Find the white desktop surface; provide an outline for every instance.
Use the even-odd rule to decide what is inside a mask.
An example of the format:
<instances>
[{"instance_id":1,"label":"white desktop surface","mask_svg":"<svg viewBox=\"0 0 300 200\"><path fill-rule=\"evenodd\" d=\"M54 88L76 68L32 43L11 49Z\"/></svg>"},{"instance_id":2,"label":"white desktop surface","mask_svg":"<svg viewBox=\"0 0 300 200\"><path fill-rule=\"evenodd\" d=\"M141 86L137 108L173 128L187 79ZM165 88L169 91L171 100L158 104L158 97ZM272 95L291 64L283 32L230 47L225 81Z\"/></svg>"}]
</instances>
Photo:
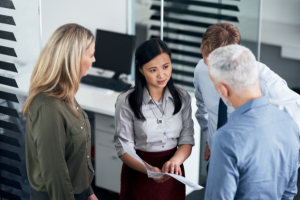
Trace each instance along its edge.
<instances>
[{"instance_id":1,"label":"white desktop surface","mask_svg":"<svg viewBox=\"0 0 300 200\"><path fill-rule=\"evenodd\" d=\"M114 116L116 99L120 93L111 90L89 86L84 84L80 84L79 89L76 95L75 94L76 99L82 108L86 110L111 116ZM15 79L19 88L16 88L0 84L0 91L11 93L23 96L28 96L29 88L30 86L31 70L28 70L28 72L24 72L21 74L16 74Z\"/></svg>"},{"instance_id":2,"label":"white desktop surface","mask_svg":"<svg viewBox=\"0 0 300 200\"><path fill-rule=\"evenodd\" d=\"M115 104L118 96L121 93L109 90L94 87L90 87L83 84L80 84L79 89L76 95L75 94L76 99L82 108L86 110L111 116L114 116L115 110ZM102 90L107 90L105 91L100 91Z\"/></svg>"}]
</instances>

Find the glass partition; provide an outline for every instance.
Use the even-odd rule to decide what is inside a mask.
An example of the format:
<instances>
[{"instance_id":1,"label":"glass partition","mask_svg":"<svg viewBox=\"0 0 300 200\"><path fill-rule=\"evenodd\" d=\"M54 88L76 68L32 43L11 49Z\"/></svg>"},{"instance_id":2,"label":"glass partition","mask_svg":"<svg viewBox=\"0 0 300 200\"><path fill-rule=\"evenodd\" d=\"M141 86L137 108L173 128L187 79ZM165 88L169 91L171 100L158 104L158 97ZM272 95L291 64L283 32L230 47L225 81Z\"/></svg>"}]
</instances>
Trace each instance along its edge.
<instances>
[{"instance_id":1,"label":"glass partition","mask_svg":"<svg viewBox=\"0 0 300 200\"><path fill-rule=\"evenodd\" d=\"M259 61L260 38L259 40L260 18L260 0L247 1L247 0L236 1L228 0L196 0L192 1L180 0L164 0L163 33L163 40L167 43L171 50L172 54L173 76L175 83L179 85L187 90L192 92L194 88L192 83L194 74L193 73L198 62L202 57L200 47L203 34L208 27L216 23L225 22L229 22L235 25L240 31L242 38L242 45L249 47ZM160 19L161 1L157 0L137 0L135 6L135 17L137 41L137 46L143 41L152 37L161 37L160 27L161 25Z\"/></svg>"},{"instance_id":2,"label":"glass partition","mask_svg":"<svg viewBox=\"0 0 300 200\"><path fill-rule=\"evenodd\" d=\"M16 79L20 74L31 73L35 62L39 54L41 46L40 19L40 4L39 0L1 0L0 3L0 170L1 174L0 183L0 199L29 199L30 191L30 187L27 178L25 159L25 119L21 113L22 106L25 99L18 96L12 91L17 91L20 86Z\"/></svg>"},{"instance_id":3,"label":"glass partition","mask_svg":"<svg viewBox=\"0 0 300 200\"><path fill-rule=\"evenodd\" d=\"M230 10L221 10L221 14L226 15L235 15L238 21L234 22L230 22L232 23L238 28L241 34L241 44L247 47L251 50L258 60L260 59L260 22L261 0L253 0L249 1L245 0L238 1L226 0L221 0L222 4L226 4L231 6L235 6L238 10L237 12ZM221 22L229 22L226 20L221 20Z\"/></svg>"}]
</instances>

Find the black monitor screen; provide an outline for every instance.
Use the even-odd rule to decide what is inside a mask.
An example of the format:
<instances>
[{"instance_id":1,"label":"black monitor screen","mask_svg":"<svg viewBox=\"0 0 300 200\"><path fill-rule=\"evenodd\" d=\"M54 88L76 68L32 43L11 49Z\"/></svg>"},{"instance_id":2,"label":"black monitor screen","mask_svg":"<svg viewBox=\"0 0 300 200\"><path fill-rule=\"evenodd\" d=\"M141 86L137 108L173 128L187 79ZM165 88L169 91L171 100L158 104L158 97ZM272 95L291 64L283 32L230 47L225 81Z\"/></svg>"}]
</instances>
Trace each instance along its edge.
<instances>
[{"instance_id":1,"label":"black monitor screen","mask_svg":"<svg viewBox=\"0 0 300 200\"><path fill-rule=\"evenodd\" d=\"M95 52L95 56L96 62L92 65L95 67L110 70L119 73L131 74L131 70L132 58L134 49L135 41L135 36L123 34L107 31L101 30L97 30L96 37Z\"/></svg>"}]
</instances>

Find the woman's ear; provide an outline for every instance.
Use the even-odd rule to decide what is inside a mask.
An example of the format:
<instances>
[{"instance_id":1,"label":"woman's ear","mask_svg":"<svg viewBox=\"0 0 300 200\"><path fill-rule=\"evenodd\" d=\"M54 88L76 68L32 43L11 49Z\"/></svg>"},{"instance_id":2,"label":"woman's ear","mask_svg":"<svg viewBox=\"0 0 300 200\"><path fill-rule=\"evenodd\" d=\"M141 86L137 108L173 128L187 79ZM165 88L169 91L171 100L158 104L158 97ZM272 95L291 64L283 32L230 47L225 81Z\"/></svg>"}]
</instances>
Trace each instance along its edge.
<instances>
[{"instance_id":1,"label":"woman's ear","mask_svg":"<svg viewBox=\"0 0 300 200\"><path fill-rule=\"evenodd\" d=\"M140 71L142 75L144 75L143 70L144 69L139 68L139 72Z\"/></svg>"}]
</instances>

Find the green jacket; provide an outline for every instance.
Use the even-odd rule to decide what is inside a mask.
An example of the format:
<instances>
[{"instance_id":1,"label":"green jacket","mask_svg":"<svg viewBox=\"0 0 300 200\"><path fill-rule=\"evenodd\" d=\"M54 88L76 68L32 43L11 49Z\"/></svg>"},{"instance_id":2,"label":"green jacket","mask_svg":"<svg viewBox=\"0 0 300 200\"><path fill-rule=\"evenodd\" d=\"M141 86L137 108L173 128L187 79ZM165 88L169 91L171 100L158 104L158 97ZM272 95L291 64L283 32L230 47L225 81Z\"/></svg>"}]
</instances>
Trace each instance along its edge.
<instances>
[{"instance_id":1,"label":"green jacket","mask_svg":"<svg viewBox=\"0 0 300 200\"><path fill-rule=\"evenodd\" d=\"M43 192L47 192L51 200L75 200L74 194L79 194L89 187L91 196L93 191L90 185L93 179L94 171L91 161L91 129L87 114L86 114L75 100L76 106L80 116L80 119L74 115L69 104L60 99L48 96L43 92L34 98L29 108L29 112L27 116L26 133L26 141L25 145L26 151L26 161L28 177L31 187L37 191Z\"/></svg>"}]
</instances>

